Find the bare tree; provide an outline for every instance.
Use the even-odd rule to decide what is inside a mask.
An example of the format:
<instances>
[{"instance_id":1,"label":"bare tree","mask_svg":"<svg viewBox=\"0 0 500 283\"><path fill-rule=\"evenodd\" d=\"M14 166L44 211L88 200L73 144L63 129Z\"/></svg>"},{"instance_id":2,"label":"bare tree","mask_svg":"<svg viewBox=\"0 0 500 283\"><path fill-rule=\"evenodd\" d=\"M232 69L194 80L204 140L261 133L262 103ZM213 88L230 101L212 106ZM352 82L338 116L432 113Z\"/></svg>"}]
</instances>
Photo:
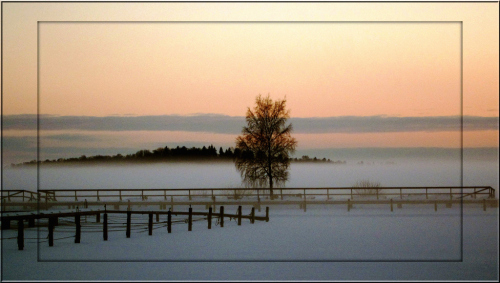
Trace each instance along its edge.
<instances>
[{"instance_id":1,"label":"bare tree","mask_svg":"<svg viewBox=\"0 0 500 283\"><path fill-rule=\"evenodd\" d=\"M280 100L273 102L268 94L265 98L260 95L256 99L256 105L252 111L249 107L246 114L247 126L243 127L242 135L237 137L236 142L236 148L241 150L242 154L235 159L235 166L239 170L244 182L252 186L265 186L269 185L271 200L273 197L273 187L275 183L278 187L288 180L288 168L290 164L289 155L294 152L297 142L291 135L292 129L292 125L285 125L291 111L286 110L286 99Z\"/></svg>"}]
</instances>

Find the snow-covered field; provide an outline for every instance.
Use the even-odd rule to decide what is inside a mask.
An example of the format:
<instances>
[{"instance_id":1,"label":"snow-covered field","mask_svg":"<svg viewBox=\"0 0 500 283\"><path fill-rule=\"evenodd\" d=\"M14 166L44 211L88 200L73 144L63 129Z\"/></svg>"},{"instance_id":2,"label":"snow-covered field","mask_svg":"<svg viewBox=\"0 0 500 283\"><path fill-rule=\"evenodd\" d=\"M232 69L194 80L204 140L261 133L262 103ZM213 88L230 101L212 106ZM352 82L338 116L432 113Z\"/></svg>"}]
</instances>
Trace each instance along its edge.
<instances>
[{"instance_id":1,"label":"snow-covered field","mask_svg":"<svg viewBox=\"0 0 500 283\"><path fill-rule=\"evenodd\" d=\"M58 226L55 230L55 238L70 237L55 241L53 248L48 246L46 228L40 228L40 242L37 246L37 229L27 227L25 250L17 251L16 239L6 239L17 236L16 230L3 231L2 250L2 280L278 280L498 280L498 208L489 207L485 213L480 205L463 206L463 218L459 205L447 209L443 204L436 213L433 206L404 206L391 212L387 205L356 206L348 213L345 206L323 206L309 205L306 213L297 207L271 206L269 223L258 221L252 225L246 219L241 226L227 218L224 227L216 226L214 218L212 229L208 231L206 221L193 222L193 231L187 231L187 224L174 224L171 235L158 223L151 237L146 233L146 218L133 219L133 223L143 222L138 230L133 230L131 238L126 238L124 229L109 232L109 241L103 241L99 225L92 224L94 217L88 217L83 229L81 244L74 244L74 226ZM197 187L234 186L239 180L238 174L225 166L207 169L197 166L173 169L160 166L138 169L95 168L42 171L41 186L48 187L90 188L99 185L104 188L133 187L142 184L142 188L161 187ZM387 186L456 185L457 168L437 164L426 166L383 166L337 167L300 165L292 168L289 186L349 186L359 179L368 178ZM491 185L498 190L498 168L485 167L464 168L464 186L470 181L476 185ZM27 181L22 179L15 181L13 176L23 174L20 170L5 173L11 178L3 184L13 186ZM234 213L237 207L226 207L227 213ZM251 207L243 207L243 213L248 214ZM195 211L205 211L204 207L194 207ZM167 216L162 216L160 221L165 221ZM179 205L175 210L184 210ZM110 222L116 216L110 215ZM263 210L256 215L265 214Z\"/></svg>"}]
</instances>

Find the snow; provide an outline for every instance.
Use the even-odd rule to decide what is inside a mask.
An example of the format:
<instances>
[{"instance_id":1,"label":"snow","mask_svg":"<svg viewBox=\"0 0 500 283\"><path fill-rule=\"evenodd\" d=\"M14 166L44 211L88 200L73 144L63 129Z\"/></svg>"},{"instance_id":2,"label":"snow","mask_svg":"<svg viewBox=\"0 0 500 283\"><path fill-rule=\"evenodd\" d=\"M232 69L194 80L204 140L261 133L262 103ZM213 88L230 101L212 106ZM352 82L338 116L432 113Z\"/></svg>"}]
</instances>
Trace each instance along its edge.
<instances>
[{"instance_id":1,"label":"snow","mask_svg":"<svg viewBox=\"0 0 500 283\"><path fill-rule=\"evenodd\" d=\"M132 224L142 222L138 230L133 230L130 238L126 238L124 229L109 232L109 241L102 241L102 224L95 224L95 217L82 218L82 235L80 244L74 244L74 226L65 226L63 218L55 229L54 239L70 237L54 241L54 247L49 247L47 241L47 228L40 228L40 242L37 246L37 229L25 227L25 249L18 252L16 242L17 230L2 230L2 280L498 280L498 208L488 207L485 212L480 204L465 205L462 210L457 204L450 208L440 204L436 213L433 205L406 205L391 212L389 205L355 205L348 213L346 205L308 205L306 213L296 205L270 206L270 222L256 221L255 225L244 219L241 226L226 218L224 228L212 223L212 229L208 231L206 220L193 222L193 231L187 231L187 224L174 224L170 234L154 220L155 228L151 237L147 232L147 216L134 216ZM231 164L210 166L202 165L161 165L98 168L45 168L40 170L40 189L63 188L79 189L102 188L183 188L240 187L240 177ZM460 166L434 161L429 162L401 163L394 165L292 165L290 180L286 187L346 187L364 178L380 182L382 186L454 186L460 183ZM464 163L464 185L493 186L498 199L498 163ZM8 169L4 171L3 189L23 189L36 190L36 169ZM116 222L125 223L124 216L109 215L110 224ZM226 213L234 213L237 206L226 206ZM194 211L206 211L205 206L193 206ZM187 207L176 205L174 210L187 211ZM140 210L158 209L158 206L135 208ZM243 206L243 214L249 214L250 207ZM256 211L257 217L266 214L263 206L261 212ZM166 216L162 215L159 221L166 221ZM185 216L173 217L182 220Z\"/></svg>"},{"instance_id":2,"label":"snow","mask_svg":"<svg viewBox=\"0 0 500 283\"><path fill-rule=\"evenodd\" d=\"M294 207L271 206L270 222L256 221L255 225L246 220L239 227L234 220L226 219L223 228L212 223L212 229L208 231L206 220L193 222L193 231L187 231L187 224L173 224L171 235L167 233L166 227L155 229L152 236L147 235L147 216L134 216L132 224L142 222L142 231L133 230L130 238L126 238L124 230L109 232L109 241L102 241L102 224L95 224L95 218L90 216L83 223L81 244L74 244L74 238L56 240L53 247L49 247L46 241L40 243L37 251L36 239L26 240L24 251L18 251L15 239L3 241L3 280L31 280L38 279L61 280L84 280L99 279L122 280L264 280L268 279L283 280L291 279L300 280L394 280L417 279L447 280L451 279L470 280L493 280L498 278L498 209L489 208L485 213L480 206L470 205L464 206L463 227L463 247L461 243L460 207L455 206L451 208L439 207L436 213L432 207L406 206L391 213L389 207L376 205L354 207L349 213L345 207L310 205L307 212ZM74 226L61 225L55 228L55 239L74 235ZM25 238L36 238L37 229L28 227L25 232ZM4 231L4 238L14 237L18 234L15 230ZM121 217L123 224L123 216L108 215L110 222ZM47 234L46 228L39 228L42 240ZM226 207L227 212L236 211L236 207ZM195 211L203 211L205 207L195 207ZM166 221L166 216L162 215L159 221Z\"/></svg>"}]
</instances>

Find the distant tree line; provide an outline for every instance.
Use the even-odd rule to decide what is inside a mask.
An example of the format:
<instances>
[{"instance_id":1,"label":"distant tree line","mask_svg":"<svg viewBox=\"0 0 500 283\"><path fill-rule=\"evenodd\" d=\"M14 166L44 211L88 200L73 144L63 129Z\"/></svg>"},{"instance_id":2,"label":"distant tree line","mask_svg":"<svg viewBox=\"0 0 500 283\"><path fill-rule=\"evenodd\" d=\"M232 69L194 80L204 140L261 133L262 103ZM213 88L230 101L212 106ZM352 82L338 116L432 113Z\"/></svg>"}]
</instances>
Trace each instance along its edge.
<instances>
[{"instance_id":1,"label":"distant tree line","mask_svg":"<svg viewBox=\"0 0 500 283\"><path fill-rule=\"evenodd\" d=\"M145 163L160 162L199 161L208 161L212 162L223 161L233 161L238 157L254 155L253 153L230 147L224 150L221 146L218 151L213 145L207 146L200 148L195 147L187 148L186 146L171 148L167 146L158 148L151 151L146 149L140 150L135 153L126 155L119 154L115 155L101 155L89 156L83 155L79 157L65 158L60 158L51 160L47 159L39 162L42 164L79 164L83 163L87 164L98 163ZM290 161L295 162L316 162L339 163L345 163L345 161L337 161L333 162L329 159L310 158L306 154L300 158L291 158ZM11 164L12 167L27 165L36 165L36 160L17 164Z\"/></svg>"}]
</instances>

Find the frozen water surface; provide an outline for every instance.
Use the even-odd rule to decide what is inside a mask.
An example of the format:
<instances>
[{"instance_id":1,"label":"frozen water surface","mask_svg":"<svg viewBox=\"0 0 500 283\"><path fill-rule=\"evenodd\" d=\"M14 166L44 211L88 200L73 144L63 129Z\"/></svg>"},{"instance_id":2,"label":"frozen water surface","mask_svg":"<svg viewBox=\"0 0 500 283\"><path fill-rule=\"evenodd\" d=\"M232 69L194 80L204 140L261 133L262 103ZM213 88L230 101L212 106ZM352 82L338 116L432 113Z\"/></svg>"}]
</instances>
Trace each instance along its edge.
<instances>
[{"instance_id":1,"label":"frozen water surface","mask_svg":"<svg viewBox=\"0 0 500 283\"><path fill-rule=\"evenodd\" d=\"M460 207L455 205L451 208L440 207L436 213L432 207L405 205L391 213L389 206L355 206L349 213L345 206L310 206L305 212L294 206L271 207L270 222L258 222L251 224L245 219L241 226L227 219L224 228L215 225L215 218L211 230L206 229L206 221L193 222L193 231L187 232L187 224L175 224L171 235L163 228L154 229L152 237L138 230L133 231L131 238L127 239L124 231L110 231L109 240L104 243L101 231L82 233L82 243L76 245L73 238L57 240L52 248L44 241L48 231L40 229L41 242L37 249L36 229L27 228L25 250L18 252L15 238L2 240L3 280L89 280L93 279L126 280L423 280L498 280L498 208L488 208L485 213L480 205L464 206L462 218ZM40 168L40 189L77 188L179 188L240 187L240 177L232 164L159 164L143 166L49 168ZM287 187L335 187L351 186L361 178L379 182L384 186L460 186L460 165L455 162L419 162L421 163L323 165L293 164ZM464 167L464 185L491 185L498 191L498 164L478 163ZM4 189L36 189L36 169L6 169L4 173ZM73 226L58 226L55 231L56 238L74 235ZM16 237L17 231L3 231L3 238ZM234 213L237 207L227 207L227 213ZM205 207L194 207L194 211L205 210ZM249 207L244 207L244 215L249 213ZM88 217L89 223L94 221L93 217Z\"/></svg>"}]
</instances>

